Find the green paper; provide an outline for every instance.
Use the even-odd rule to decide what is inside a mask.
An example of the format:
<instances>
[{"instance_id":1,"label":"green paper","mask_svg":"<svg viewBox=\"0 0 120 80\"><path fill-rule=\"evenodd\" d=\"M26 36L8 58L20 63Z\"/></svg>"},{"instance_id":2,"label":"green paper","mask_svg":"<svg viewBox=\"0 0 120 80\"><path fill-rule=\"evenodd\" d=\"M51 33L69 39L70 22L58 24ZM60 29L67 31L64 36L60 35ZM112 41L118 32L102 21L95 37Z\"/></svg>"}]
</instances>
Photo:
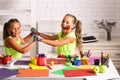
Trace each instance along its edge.
<instances>
[{"instance_id":1,"label":"green paper","mask_svg":"<svg viewBox=\"0 0 120 80\"><path fill-rule=\"evenodd\" d=\"M64 75L63 70L73 70L80 69L75 67L69 66L66 67L58 70L57 70L53 72L52 73L56 74L64 76L62 75Z\"/></svg>"}]
</instances>

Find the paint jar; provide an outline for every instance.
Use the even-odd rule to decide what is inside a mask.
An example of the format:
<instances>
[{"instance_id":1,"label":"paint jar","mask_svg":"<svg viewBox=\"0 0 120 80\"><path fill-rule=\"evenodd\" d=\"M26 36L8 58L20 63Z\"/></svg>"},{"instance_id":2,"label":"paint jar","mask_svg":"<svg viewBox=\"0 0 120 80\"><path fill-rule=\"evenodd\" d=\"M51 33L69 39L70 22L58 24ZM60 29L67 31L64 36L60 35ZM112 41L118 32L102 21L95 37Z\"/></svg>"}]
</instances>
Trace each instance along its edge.
<instances>
[{"instance_id":1,"label":"paint jar","mask_svg":"<svg viewBox=\"0 0 120 80\"><path fill-rule=\"evenodd\" d=\"M45 66L47 64L46 59L46 58L45 54L39 54L37 58L37 64L40 66Z\"/></svg>"},{"instance_id":2,"label":"paint jar","mask_svg":"<svg viewBox=\"0 0 120 80\"><path fill-rule=\"evenodd\" d=\"M37 59L38 58L34 57L32 58L31 59L31 63L35 65L37 65Z\"/></svg>"},{"instance_id":3,"label":"paint jar","mask_svg":"<svg viewBox=\"0 0 120 80\"><path fill-rule=\"evenodd\" d=\"M81 64L81 60L76 60L75 63L76 66L80 66Z\"/></svg>"},{"instance_id":4,"label":"paint jar","mask_svg":"<svg viewBox=\"0 0 120 80\"><path fill-rule=\"evenodd\" d=\"M100 64L100 60L98 59L94 59L94 65L99 65Z\"/></svg>"},{"instance_id":5,"label":"paint jar","mask_svg":"<svg viewBox=\"0 0 120 80\"><path fill-rule=\"evenodd\" d=\"M45 55L44 53L42 57L43 63L43 65L46 65L47 64L47 60Z\"/></svg>"}]
</instances>

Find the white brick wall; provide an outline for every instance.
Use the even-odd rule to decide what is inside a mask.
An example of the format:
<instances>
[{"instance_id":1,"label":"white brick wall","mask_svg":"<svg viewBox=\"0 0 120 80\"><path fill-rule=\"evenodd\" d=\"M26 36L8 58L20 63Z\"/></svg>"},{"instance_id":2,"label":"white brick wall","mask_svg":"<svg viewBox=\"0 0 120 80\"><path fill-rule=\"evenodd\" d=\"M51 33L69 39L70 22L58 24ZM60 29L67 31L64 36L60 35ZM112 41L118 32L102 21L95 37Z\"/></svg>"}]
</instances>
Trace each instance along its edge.
<instances>
[{"instance_id":1,"label":"white brick wall","mask_svg":"<svg viewBox=\"0 0 120 80\"><path fill-rule=\"evenodd\" d=\"M83 27L83 34L85 33L92 34L99 38L105 38L105 34L106 34L104 30L98 30L97 24L96 26L93 22L93 20L100 20L104 19L109 21L113 21L117 22L117 27L113 29L112 36L114 38L120 38L120 36L118 35L120 32L120 13L119 15L120 11L120 0L36 0L36 14L37 20L45 20L43 21L48 20L53 21L58 20L62 20L62 19L66 13L70 13L74 15L80 20L82 21ZM96 34L97 33L99 34Z\"/></svg>"}]
</instances>

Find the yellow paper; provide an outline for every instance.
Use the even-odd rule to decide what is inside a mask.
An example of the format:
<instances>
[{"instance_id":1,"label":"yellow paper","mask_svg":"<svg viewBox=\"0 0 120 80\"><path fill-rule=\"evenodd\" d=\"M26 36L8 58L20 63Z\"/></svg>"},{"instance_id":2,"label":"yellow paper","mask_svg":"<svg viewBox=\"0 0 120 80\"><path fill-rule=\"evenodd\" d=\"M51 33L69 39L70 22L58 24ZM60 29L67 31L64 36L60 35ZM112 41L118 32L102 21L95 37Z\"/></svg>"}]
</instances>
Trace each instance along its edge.
<instances>
[{"instance_id":1,"label":"yellow paper","mask_svg":"<svg viewBox=\"0 0 120 80\"><path fill-rule=\"evenodd\" d=\"M46 66L40 66L32 64L30 64L28 65L32 68L30 69L50 69Z\"/></svg>"}]
</instances>

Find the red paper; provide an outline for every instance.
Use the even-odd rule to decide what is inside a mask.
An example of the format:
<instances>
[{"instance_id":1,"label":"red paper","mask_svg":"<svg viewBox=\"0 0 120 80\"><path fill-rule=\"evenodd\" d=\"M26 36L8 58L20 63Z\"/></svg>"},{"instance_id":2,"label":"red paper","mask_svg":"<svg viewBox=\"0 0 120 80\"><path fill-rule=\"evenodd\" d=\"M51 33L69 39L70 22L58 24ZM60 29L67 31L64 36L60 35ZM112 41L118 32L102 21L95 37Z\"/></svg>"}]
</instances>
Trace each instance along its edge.
<instances>
[{"instance_id":1,"label":"red paper","mask_svg":"<svg viewBox=\"0 0 120 80\"><path fill-rule=\"evenodd\" d=\"M82 76L95 76L96 75L95 71L94 73L92 69L83 69L81 70L65 70L63 71L65 76L65 77L69 77Z\"/></svg>"},{"instance_id":2,"label":"red paper","mask_svg":"<svg viewBox=\"0 0 120 80\"><path fill-rule=\"evenodd\" d=\"M54 62L54 64L64 64L68 61L64 58L48 58L47 60L47 64L50 64L50 62Z\"/></svg>"}]
</instances>

